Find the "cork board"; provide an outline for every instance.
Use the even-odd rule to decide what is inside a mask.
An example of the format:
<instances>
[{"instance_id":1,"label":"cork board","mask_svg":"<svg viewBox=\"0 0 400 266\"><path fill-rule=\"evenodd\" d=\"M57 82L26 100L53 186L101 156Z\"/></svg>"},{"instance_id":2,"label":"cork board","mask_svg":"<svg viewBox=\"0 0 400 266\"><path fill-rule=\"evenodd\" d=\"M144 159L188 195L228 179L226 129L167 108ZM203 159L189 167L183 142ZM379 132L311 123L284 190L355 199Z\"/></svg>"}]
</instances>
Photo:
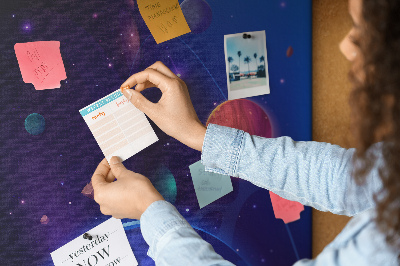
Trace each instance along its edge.
<instances>
[{"instance_id":1,"label":"cork board","mask_svg":"<svg viewBox=\"0 0 400 266\"><path fill-rule=\"evenodd\" d=\"M349 134L350 112L348 101L351 89L351 85L347 78L347 74L349 70L350 64L341 53L339 49L339 43L351 28L351 19L348 13L348 1L344 0L333 1L325 0L313 1L313 35L312 44L313 54L312 58L313 76L313 94L312 99L313 109L313 115L312 120L313 128L312 132L314 141L328 142L339 145L343 147L349 148L353 145L350 140L346 139ZM324 247L334 239L350 219L349 217L322 212L313 209L312 214L312 236L312 253L314 258L322 251Z\"/></svg>"}]
</instances>

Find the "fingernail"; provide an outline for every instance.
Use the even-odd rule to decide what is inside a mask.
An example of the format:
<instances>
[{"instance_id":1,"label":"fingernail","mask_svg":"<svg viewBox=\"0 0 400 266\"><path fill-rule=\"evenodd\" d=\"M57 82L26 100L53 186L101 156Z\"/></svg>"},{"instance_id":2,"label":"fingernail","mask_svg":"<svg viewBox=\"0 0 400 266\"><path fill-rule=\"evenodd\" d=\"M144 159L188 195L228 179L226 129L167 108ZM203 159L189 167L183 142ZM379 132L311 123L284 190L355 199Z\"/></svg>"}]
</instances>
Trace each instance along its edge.
<instances>
[{"instance_id":1,"label":"fingernail","mask_svg":"<svg viewBox=\"0 0 400 266\"><path fill-rule=\"evenodd\" d=\"M119 157L115 156L114 156L110 159L110 163L113 164L117 164L122 162L122 161Z\"/></svg>"},{"instance_id":2,"label":"fingernail","mask_svg":"<svg viewBox=\"0 0 400 266\"><path fill-rule=\"evenodd\" d=\"M127 89L130 89L129 85L127 85L123 87L122 86L120 87L121 91L122 92Z\"/></svg>"}]
</instances>

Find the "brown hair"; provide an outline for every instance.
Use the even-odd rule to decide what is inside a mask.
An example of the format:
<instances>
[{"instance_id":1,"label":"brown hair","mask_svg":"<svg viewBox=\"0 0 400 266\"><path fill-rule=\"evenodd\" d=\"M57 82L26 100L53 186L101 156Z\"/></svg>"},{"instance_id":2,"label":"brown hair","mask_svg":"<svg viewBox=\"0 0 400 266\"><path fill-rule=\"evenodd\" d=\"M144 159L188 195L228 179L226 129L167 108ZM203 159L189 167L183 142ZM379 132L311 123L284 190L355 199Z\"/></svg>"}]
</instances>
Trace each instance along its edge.
<instances>
[{"instance_id":1,"label":"brown hair","mask_svg":"<svg viewBox=\"0 0 400 266\"><path fill-rule=\"evenodd\" d=\"M361 35L354 41L362 53L362 63L358 66L354 64L350 76L354 89L351 95L350 102L355 120L353 125L357 144L357 150L354 158L356 162L353 176L359 185L365 181L367 175L374 166L376 159L372 153L367 152L371 145L378 141L382 141L382 157L385 165L378 170L384 188L373 197L376 204L377 215L375 220L379 229L386 237L387 244L400 251L400 18L400 0L362 0L362 16ZM361 70L365 77L361 78L357 77Z\"/></svg>"}]
</instances>

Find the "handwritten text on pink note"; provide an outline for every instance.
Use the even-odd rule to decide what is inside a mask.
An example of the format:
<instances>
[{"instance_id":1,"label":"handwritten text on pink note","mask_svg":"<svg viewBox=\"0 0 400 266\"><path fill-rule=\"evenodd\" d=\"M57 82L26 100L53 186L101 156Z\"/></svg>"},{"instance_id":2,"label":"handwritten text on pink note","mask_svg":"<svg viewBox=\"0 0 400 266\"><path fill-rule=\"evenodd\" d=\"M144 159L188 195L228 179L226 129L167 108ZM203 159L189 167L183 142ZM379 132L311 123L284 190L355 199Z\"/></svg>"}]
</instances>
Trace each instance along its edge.
<instances>
[{"instance_id":1,"label":"handwritten text on pink note","mask_svg":"<svg viewBox=\"0 0 400 266\"><path fill-rule=\"evenodd\" d=\"M23 80L26 83L32 83L35 87L36 90L60 88L60 81L67 78L63 62L60 51L60 41L37 41L39 42L19 43L15 44L14 48L19 65Z\"/></svg>"},{"instance_id":2,"label":"handwritten text on pink note","mask_svg":"<svg viewBox=\"0 0 400 266\"><path fill-rule=\"evenodd\" d=\"M283 220L285 224L295 221L299 219L300 219L300 212L304 210L304 206L300 203L293 201L291 201L284 199L270 191L270 196L275 216L275 218Z\"/></svg>"}]
</instances>

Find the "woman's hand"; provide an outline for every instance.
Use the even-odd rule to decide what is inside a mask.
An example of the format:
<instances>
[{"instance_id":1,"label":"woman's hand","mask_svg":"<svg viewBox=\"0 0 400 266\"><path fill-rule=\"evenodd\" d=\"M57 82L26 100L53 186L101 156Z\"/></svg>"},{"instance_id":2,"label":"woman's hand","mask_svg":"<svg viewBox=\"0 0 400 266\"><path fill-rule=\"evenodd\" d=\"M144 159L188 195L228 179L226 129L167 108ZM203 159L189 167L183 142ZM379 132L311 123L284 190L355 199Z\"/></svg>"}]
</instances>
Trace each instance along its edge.
<instances>
[{"instance_id":1,"label":"woman's hand","mask_svg":"<svg viewBox=\"0 0 400 266\"><path fill-rule=\"evenodd\" d=\"M99 164L92 177L92 184L94 191L94 199L100 206L101 212L106 215L111 215L115 218L122 219L122 218L139 219L143 213L153 202L164 199L158 191L154 187L148 178L144 176L126 169L118 157L111 157L110 166L105 158L100 164ZM117 181L113 182L116 177Z\"/></svg>"},{"instance_id":2,"label":"woman's hand","mask_svg":"<svg viewBox=\"0 0 400 266\"><path fill-rule=\"evenodd\" d=\"M168 68L161 62L157 62L145 70L135 74L122 84L121 89L123 93L131 102L134 106L143 112L162 130L167 134L188 146L197 150L201 151L204 139L206 128L199 120L191 102L189 94L185 83L179 78ZM158 103L153 103L146 99L140 92L151 87L157 87L162 91L162 96ZM129 89L136 85L135 90Z\"/></svg>"}]
</instances>

